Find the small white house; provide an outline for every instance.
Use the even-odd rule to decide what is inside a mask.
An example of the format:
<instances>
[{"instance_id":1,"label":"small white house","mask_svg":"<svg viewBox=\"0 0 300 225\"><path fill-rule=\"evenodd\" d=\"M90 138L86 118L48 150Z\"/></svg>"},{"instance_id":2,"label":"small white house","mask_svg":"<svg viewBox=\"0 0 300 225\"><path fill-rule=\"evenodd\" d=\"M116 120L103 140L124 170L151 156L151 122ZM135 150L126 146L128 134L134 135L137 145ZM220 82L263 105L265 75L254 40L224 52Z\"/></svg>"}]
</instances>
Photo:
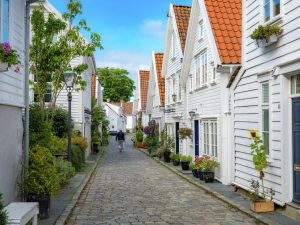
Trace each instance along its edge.
<instances>
[{"instance_id":1,"label":"small white house","mask_svg":"<svg viewBox=\"0 0 300 225\"><path fill-rule=\"evenodd\" d=\"M157 130L161 131L164 128L165 120L164 105L165 107L165 83L164 79L161 74L163 58L163 54L162 53L158 53L152 52L152 60L150 70L149 86L148 87L146 112L148 116L149 114L150 120L155 120L157 125L158 123L159 129Z\"/></svg>"},{"instance_id":2,"label":"small white house","mask_svg":"<svg viewBox=\"0 0 300 225\"><path fill-rule=\"evenodd\" d=\"M230 117L228 101L229 97L229 92L226 87L231 74L235 72L239 67L241 62L241 40L242 32L241 23L242 17L241 5L236 4L237 1L227 4L227 10L223 10L222 17L228 17L227 25L218 15L219 10L224 6L222 2L215 2L210 5L211 1L198 0L194 0L192 8L191 17L189 25L182 70L182 85L186 91L186 99L187 105L185 115L190 120L185 124L193 130L193 139L184 141L184 146L185 152L192 156L205 154L213 157L220 162L220 168L216 173L216 178L226 184L231 183L231 165L230 161L231 151L231 142L229 130L230 121Z\"/></svg>"},{"instance_id":3,"label":"small white house","mask_svg":"<svg viewBox=\"0 0 300 225\"><path fill-rule=\"evenodd\" d=\"M140 70L138 73L138 85L136 94L137 100L135 100L137 104L137 106L135 103L135 108L136 106L138 107L134 110L137 110L136 114L137 116L137 121L138 119L138 118L142 118L142 125L143 127L148 126L150 118L149 117L146 112L147 101L148 91L149 79L150 75L150 71Z\"/></svg>"},{"instance_id":4,"label":"small white house","mask_svg":"<svg viewBox=\"0 0 300 225\"><path fill-rule=\"evenodd\" d=\"M243 49L242 60L243 66L238 76L233 76L228 85L232 93L231 100L232 126L234 158L236 160L232 163L233 171L233 183L243 188L249 189L249 179L258 179L258 174L253 167L249 146L251 142L248 130L258 130L267 149L268 159L270 165L265 174L265 184L267 188L272 188L275 192L274 201L281 205L291 202L300 203L300 97L300 29L299 25L300 21L299 11L300 7L300 1L296 0L285 1L281 0L271 1L261 1L257 0L249 1L243 0ZM283 29L283 34L264 45L259 45L250 36L259 25L277 25Z\"/></svg>"},{"instance_id":5,"label":"small white house","mask_svg":"<svg viewBox=\"0 0 300 225\"><path fill-rule=\"evenodd\" d=\"M123 108L119 105L114 103L110 103L106 102L105 104L104 102L104 107L106 114L107 117L109 121L109 133L111 134L115 134L120 130L122 130L124 132L126 132L126 117L123 112Z\"/></svg>"},{"instance_id":6,"label":"small white house","mask_svg":"<svg viewBox=\"0 0 300 225\"><path fill-rule=\"evenodd\" d=\"M174 137L176 145L175 149L177 153L183 153L182 143L179 139L179 128L185 126L184 116L184 112L186 107L185 94L184 96L185 91L182 86L181 79L181 72L183 59L187 33L189 22L190 17L191 7L185 6L179 6L170 4L170 8L168 13L167 34L166 43L163 60L162 71L162 76L165 80L165 122L167 129L168 134Z\"/></svg>"},{"instance_id":7,"label":"small white house","mask_svg":"<svg viewBox=\"0 0 300 225\"><path fill-rule=\"evenodd\" d=\"M22 144L24 131L22 110L24 109L25 104L24 100L25 74L25 23L25 1L21 0L7 1L9 0L0 0L0 7L1 8L0 15L0 42L9 42L13 48L18 52L21 69L18 73L14 72L14 67L5 72L0 72L0 156L0 191L3 195L4 203L7 204L11 202L20 200L21 195L18 188L18 184L21 180L22 165L23 157L23 148Z\"/></svg>"},{"instance_id":8,"label":"small white house","mask_svg":"<svg viewBox=\"0 0 300 225\"><path fill-rule=\"evenodd\" d=\"M87 82L86 89L83 91L72 91L72 101L71 105L72 113L72 119L74 123L74 130L79 130L85 138L87 138L89 145L87 151L88 155L91 151L91 100L92 94L98 93L97 90L100 84L94 83L92 87L92 82L95 78L96 70L97 69L94 57L80 57L73 59L70 64L72 68L84 63L88 65L88 69L80 76ZM68 101L67 92L65 88L60 93L56 101L56 105L68 109ZM61 13L52 5L47 1L43 5L47 14L49 12L57 16L58 18L62 18ZM51 100L52 93L51 90L51 83L49 83L49 89L45 97L46 102ZM32 90L30 94L32 102L34 100L34 93ZM41 4L36 4L31 7L36 7ZM33 81L34 77L32 74L31 78ZM101 84L100 89L101 91Z\"/></svg>"}]
</instances>

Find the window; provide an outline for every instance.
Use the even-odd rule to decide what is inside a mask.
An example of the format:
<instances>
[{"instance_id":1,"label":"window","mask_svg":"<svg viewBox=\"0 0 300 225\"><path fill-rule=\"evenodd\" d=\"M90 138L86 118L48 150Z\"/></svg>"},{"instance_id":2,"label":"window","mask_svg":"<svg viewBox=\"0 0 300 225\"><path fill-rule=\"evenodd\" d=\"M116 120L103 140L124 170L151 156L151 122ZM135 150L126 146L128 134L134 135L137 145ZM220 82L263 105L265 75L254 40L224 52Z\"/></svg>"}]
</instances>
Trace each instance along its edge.
<instances>
[{"instance_id":1,"label":"window","mask_svg":"<svg viewBox=\"0 0 300 225\"><path fill-rule=\"evenodd\" d=\"M195 65L196 81L196 85L197 87L202 86L206 84L207 84L207 53L205 50L205 52L196 57L195 61Z\"/></svg>"},{"instance_id":2,"label":"window","mask_svg":"<svg viewBox=\"0 0 300 225\"><path fill-rule=\"evenodd\" d=\"M203 146L204 154L216 157L218 157L218 153L217 148L218 145L217 140L217 121L215 120L204 120L202 123L202 136L203 142L202 140Z\"/></svg>"},{"instance_id":3,"label":"window","mask_svg":"<svg viewBox=\"0 0 300 225\"><path fill-rule=\"evenodd\" d=\"M172 47L172 58L175 58L176 52L176 46L175 37L175 33L173 30L172 37L172 41L171 39Z\"/></svg>"},{"instance_id":4,"label":"window","mask_svg":"<svg viewBox=\"0 0 300 225\"><path fill-rule=\"evenodd\" d=\"M300 94L300 75L295 75L297 76L293 76L292 79L291 85L292 85L291 89L292 93L292 95L295 95Z\"/></svg>"},{"instance_id":5,"label":"window","mask_svg":"<svg viewBox=\"0 0 300 225\"><path fill-rule=\"evenodd\" d=\"M204 29L203 22L202 19L199 23L199 27L198 30L199 28L198 32L199 40L203 39L204 35Z\"/></svg>"},{"instance_id":6,"label":"window","mask_svg":"<svg viewBox=\"0 0 300 225\"><path fill-rule=\"evenodd\" d=\"M173 76L172 83L172 95L175 95L176 93L176 81L175 76ZM173 98L173 102L176 102L174 100Z\"/></svg>"},{"instance_id":7,"label":"window","mask_svg":"<svg viewBox=\"0 0 300 225\"><path fill-rule=\"evenodd\" d=\"M9 42L9 0L2 0L1 3L1 36L1 41L4 42Z\"/></svg>"},{"instance_id":8,"label":"window","mask_svg":"<svg viewBox=\"0 0 300 225\"><path fill-rule=\"evenodd\" d=\"M270 118L270 105L269 100L270 96L269 91L269 83L268 81L262 83L262 97L261 95L262 101L262 137L264 145L266 148L266 153L269 154L269 150L270 144L269 145L270 133L270 128L269 124Z\"/></svg>"},{"instance_id":9,"label":"window","mask_svg":"<svg viewBox=\"0 0 300 225\"><path fill-rule=\"evenodd\" d=\"M216 79L216 67L213 67L212 81L213 83Z\"/></svg>"},{"instance_id":10,"label":"window","mask_svg":"<svg viewBox=\"0 0 300 225\"><path fill-rule=\"evenodd\" d=\"M52 89L51 84L48 83L48 87L46 92L44 96L44 99L46 103L50 103L52 98ZM34 93L34 102L38 102L39 101L38 98L38 94Z\"/></svg>"},{"instance_id":11,"label":"window","mask_svg":"<svg viewBox=\"0 0 300 225\"><path fill-rule=\"evenodd\" d=\"M171 77L168 81L169 83L168 88L169 86L168 91L168 103L171 104L172 92L172 81Z\"/></svg>"},{"instance_id":12,"label":"window","mask_svg":"<svg viewBox=\"0 0 300 225\"><path fill-rule=\"evenodd\" d=\"M195 60L195 66L196 82L196 86L199 87L200 85L200 75L201 71L200 62L200 56L198 56Z\"/></svg>"},{"instance_id":13,"label":"window","mask_svg":"<svg viewBox=\"0 0 300 225\"><path fill-rule=\"evenodd\" d=\"M280 14L281 10L281 1L279 0L264 0L264 21L266 22Z\"/></svg>"},{"instance_id":14,"label":"window","mask_svg":"<svg viewBox=\"0 0 300 225\"><path fill-rule=\"evenodd\" d=\"M181 74L180 76L181 71L178 71L178 88L177 93L178 91L178 99L180 102L181 98L181 84L180 80L181 78Z\"/></svg>"}]
</instances>

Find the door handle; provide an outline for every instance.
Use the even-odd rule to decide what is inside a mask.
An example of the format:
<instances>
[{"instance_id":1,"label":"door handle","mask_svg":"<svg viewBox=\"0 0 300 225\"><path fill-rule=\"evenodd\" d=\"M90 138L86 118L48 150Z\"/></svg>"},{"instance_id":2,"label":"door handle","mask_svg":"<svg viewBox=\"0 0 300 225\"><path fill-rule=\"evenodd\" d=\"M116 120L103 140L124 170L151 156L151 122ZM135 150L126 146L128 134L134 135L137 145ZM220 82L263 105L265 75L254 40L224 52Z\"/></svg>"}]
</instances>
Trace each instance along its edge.
<instances>
[{"instance_id":1,"label":"door handle","mask_svg":"<svg viewBox=\"0 0 300 225\"><path fill-rule=\"evenodd\" d=\"M296 172L300 172L300 164L294 164L294 171Z\"/></svg>"}]
</instances>

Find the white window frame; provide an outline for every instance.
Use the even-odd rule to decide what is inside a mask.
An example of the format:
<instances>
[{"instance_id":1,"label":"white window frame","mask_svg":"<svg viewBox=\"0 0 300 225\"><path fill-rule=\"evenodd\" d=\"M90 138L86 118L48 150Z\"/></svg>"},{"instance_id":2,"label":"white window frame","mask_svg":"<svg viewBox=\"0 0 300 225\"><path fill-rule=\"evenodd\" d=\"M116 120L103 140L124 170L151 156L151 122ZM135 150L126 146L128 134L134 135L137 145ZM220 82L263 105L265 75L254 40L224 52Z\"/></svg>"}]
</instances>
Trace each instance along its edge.
<instances>
[{"instance_id":1,"label":"white window frame","mask_svg":"<svg viewBox=\"0 0 300 225\"><path fill-rule=\"evenodd\" d=\"M172 97L171 95L172 99L173 104L174 103L173 99L173 95L177 94L176 93L176 80L175 73L172 77Z\"/></svg>"},{"instance_id":2,"label":"white window frame","mask_svg":"<svg viewBox=\"0 0 300 225\"><path fill-rule=\"evenodd\" d=\"M265 23L269 23L275 20L281 16L282 12L283 4L283 0L279 0L280 10L279 14L275 15L274 10L275 12L275 6L274 1L277 1L275 0L263 0L262 3L262 8L263 22ZM270 15L269 19L266 19L266 15L265 10L267 3L269 4Z\"/></svg>"},{"instance_id":3,"label":"white window frame","mask_svg":"<svg viewBox=\"0 0 300 225\"><path fill-rule=\"evenodd\" d=\"M197 88L201 86L201 55L197 55L199 56L196 56L195 61L195 82L196 86L195 84L196 88Z\"/></svg>"},{"instance_id":4,"label":"white window frame","mask_svg":"<svg viewBox=\"0 0 300 225\"><path fill-rule=\"evenodd\" d=\"M259 78L259 86L260 106L260 135L263 141L263 143L265 143L264 136L265 131L264 130L264 111L267 110L269 111L269 124L268 139L269 137L268 143L269 145L267 150L266 151L268 157L271 157L272 153L271 140L271 113L272 115L271 106L271 82L269 74L265 74L264 76L260 77ZM269 96L268 102L264 102L263 97L263 85L265 84L268 83L269 89L268 98Z\"/></svg>"},{"instance_id":5,"label":"white window frame","mask_svg":"<svg viewBox=\"0 0 300 225\"><path fill-rule=\"evenodd\" d=\"M10 42L10 31L11 23L10 25L11 13L11 9L12 9L11 5L11 1L10 0L6 0L8 1L8 13L7 11L8 18L6 19L7 21L7 39L4 39L4 30L3 32L4 26L4 1L7 1L5 0L0 0L0 32L0 36L1 42Z\"/></svg>"},{"instance_id":6,"label":"white window frame","mask_svg":"<svg viewBox=\"0 0 300 225\"><path fill-rule=\"evenodd\" d=\"M201 136L202 142L201 140L202 145L203 153L210 156L217 158L218 158L218 123L216 118L212 119L203 119L201 122Z\"/></svg>"},{"instance_id":7,"label":"white window frame","mask_svg":"<svg viewBox=\"0 0 300 225\"><path fill-rule=\"evenodd\" d=\"M291 76L291 96L299 96L300 94L300 89L299 92L297 92L297 88L300 88L300 74L296 74L296 75ZM297 79L299 82L299 87L297 87Z\"/></svg>"},{"instance_id":8,"label":"white window frame","mask_svg":"<svg viewBox=\"0 0 300 225\"><path fill-rule=\"evenodd\" d=\"M195 68L196 84L196 88L199 88L207 85L208 81L208 59L207 52L206 50L204 51L195 57Z\"/></svg>"},{"instance_id":9,"label":"white window frame","mask_svg":"<svg viewBox=\"0 0 300 225\"><path fill-rule=\"evenodd\" d=\"M203 40L204 36L204 25L203 20L200 20L198 26L198 39L199 41Z\"/></svg>"}]
</instances>

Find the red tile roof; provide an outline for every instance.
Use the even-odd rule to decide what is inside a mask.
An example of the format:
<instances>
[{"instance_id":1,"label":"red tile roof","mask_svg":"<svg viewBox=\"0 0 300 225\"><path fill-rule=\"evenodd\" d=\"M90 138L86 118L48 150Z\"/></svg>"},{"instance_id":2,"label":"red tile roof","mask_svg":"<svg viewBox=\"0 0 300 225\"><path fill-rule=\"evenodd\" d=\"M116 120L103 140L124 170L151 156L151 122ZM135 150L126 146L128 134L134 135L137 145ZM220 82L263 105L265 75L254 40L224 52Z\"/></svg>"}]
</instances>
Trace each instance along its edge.
<instances>
[{"instance_id":1,"label":"red tile roof","mask_svg":"<svg viewBox=\"0 0 300 225\"><path fill-rule=\"evenodd\" d=\"M146 109L147 102L147 98L148 90L149 80L150 72L148 71L140 70L139 73L140 91L140 97L141 105L141 109L144 110Z\"/></svg>"},{"instance_id":2,"label":"red tile roof","mask_svg":"<svg viewBox=\"0 0 300 225\"><path fill-rule=\"evenodd\" d=\"M133 115L133 102L119 102L115 103L110 103L115 105L123 108L123 114L127 116L129 116Z\"/></svg>"},{"instance_id":3,"label":"red tile roof","mask_svg":"<svg viewBox=\"0 0 300 225\"><path fill-rule=\"evenodd\" d=\"M178 31L181 45L182 51L184 51L185 47L186 40L189 23L190 15L191 11L191 7L187 6L177 5L173 5L177 26Z\"/></svg>"},{"instance_id":4,"label":"red tile roof","mask_svg":"<svg viewBox=\"0 0 300 225\"><path fill-rule=\"evenodd\" d=\"M163 53L155 53L155 63L157 74L157 79L158 83L159 91L161 106L164 106L165 104L165 80L162 76L162 69L163 57Z\"/></svg>"},{"instance_id":5,"label":"red tile roof","mask_svg":"<svg viewBox=\"0 0 300 225\"><path fill-rule=\"evenodd\" d=\"M242 0L205 0L206 10L207 10L209 19L212 29L222 63L227 64L241 64L242 32Z\"/></svg>"}]
</instances>

